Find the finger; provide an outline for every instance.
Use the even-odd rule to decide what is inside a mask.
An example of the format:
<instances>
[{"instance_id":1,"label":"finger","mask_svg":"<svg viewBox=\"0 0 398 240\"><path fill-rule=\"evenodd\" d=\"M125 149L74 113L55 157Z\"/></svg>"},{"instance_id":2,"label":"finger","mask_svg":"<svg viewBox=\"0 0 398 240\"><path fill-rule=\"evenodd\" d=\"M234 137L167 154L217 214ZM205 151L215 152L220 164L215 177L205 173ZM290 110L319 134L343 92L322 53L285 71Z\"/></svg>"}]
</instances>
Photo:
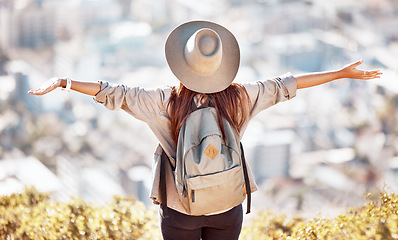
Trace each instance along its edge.
<instances>
[{"instance_id":1,"label":"finger","mask_svg":"<svg viewBox=\"0 0 398 240\"><path fill-rule=\"evenodd\" d=\"M360 78L365 79L369 79L380 78L382 74L380 71L376 71L366 72L365 70L365 74Z\"/></svg>"},{"instance_id":2,"label":"finger","mask_svg":"<svg viewBox=\"0 0 398 240\"><path fill-rule=\"evenodd\" d=\"M42 92L39 90L31 90L27 92L30 94L35 95L42 95L40 93Z\"/></svg>"},{"instance_id":3,"label":"finger","mask_svg":"<svg viewBox=\"0 0 398 240\"><path fill-rule=\"evenodd\" d=\"M381 74L383 73L378 70L374 70L376 71L364 71L364 75L367 76L371 77L383 75Z\"/></svg>"},{"instance_id":4,"label":"finger","mask_svg":"<svg viewBox=\"0 0 398 240\"><path fill-rule=\"evenodd\" d=\"M372 75L376 74L377 75L382 75L382 72L379 70L374 70L372 71L367 71L367 74Z\"/></svg>"},{"instance_id":5,"label":"finger","mask_svg":"<svg viewBox=\"0 0 398 240\"><path fill-rule=\"evenodd\" d=\"M45 93L43 89L38 89L36 90L32 90L28 93L35 95L44 95Z\"/></svg>"},{"instance_id":6,"label":"finger","mask_svg":"<svg viewBox=\"0 0 398 240\"><path fill-rule=\"evenodd\" d=\"M372 71L364 70L358 70L359 72L357 73L364 75L372 75L377 74L381 74L383 73L379 70L370 70Z\"/></svg>"},{"instance_id":7,"label":"finger","mask_svg":"<svg viewBox=\"0 0 398 240\"><path fill-rule=\"evenodd\" d=\"M28 93L35 95L43 95L49 92L49 91L48 89L44 89L40 88L35 90L30 90Z\"/></svg>"},{"instance_id":8,"label":"finger","mask_svg":"<svg viewBox=\"0 0 398 240\"><path fill-rule=\"evenodd\" d=\"M364 78L373 78L380 77L380 75L378 74L373 74L371 75L365 75Z\"/></svg>"},{"instance_id":9,"label":"finger","mask_svg":"<svg viewBox=\"0 0 398 240\"><path fill-rule=\"evenodd\" d=\"M366 77L362 78L362 80L366 80L377 79L381 77L379 76L376 76L372 77Z\"/></svg>"},{"instance_id":10,"label":"finger","mask_svg":"<svg viewBox=\"0 0 398 240\"><path fill-rule=\"evenodd\" d=\"M355 68L364 62L362 61L364 60L358 60L358 61L351 64L350 63L350 67Z\"/></svg>"}]
</instances>

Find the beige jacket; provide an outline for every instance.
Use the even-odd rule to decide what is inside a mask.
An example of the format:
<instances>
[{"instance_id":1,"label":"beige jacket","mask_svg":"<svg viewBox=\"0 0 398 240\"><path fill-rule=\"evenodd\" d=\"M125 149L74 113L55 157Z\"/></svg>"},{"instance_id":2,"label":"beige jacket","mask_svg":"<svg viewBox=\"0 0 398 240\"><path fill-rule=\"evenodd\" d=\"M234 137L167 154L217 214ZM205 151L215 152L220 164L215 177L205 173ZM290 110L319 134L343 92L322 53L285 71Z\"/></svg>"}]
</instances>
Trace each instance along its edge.
<instances>
[{"instance_id":1,"label":"beige jacket","mask_svg":"<svg viewBox=\"0 0 398 240\"><path fill-rule=\"evenodd\" d=\"M166 110L171 92L171 87L167 87L155 89L145 89L137 87L130 87L123 85L118 85L100 81L101 89L99 93L94 97L94 101L103 104L108 110L118 110L122 109L134 117L147 123L159 141L168 156L175 158L175 145L171 136L170 117ZM278 103L295 97L297 88L296 79L289 73L269 80L247 83L243 83L251 101L252 113L246 121L241 131L241 138L250 120L259 112ZM150 197L156 205L161 203L160 194L160 160L161 148L159 146L154 153L153 173L153 183ZM176 188L174 184L167 184L167 206L179 212L186 213L180 202ZM166 166L166 175L168 183L174 183L174 176L170 166ZM252 192L258 189L255 183L253 175L249 167L248 169Z\"/></svg>"}]
</instances>

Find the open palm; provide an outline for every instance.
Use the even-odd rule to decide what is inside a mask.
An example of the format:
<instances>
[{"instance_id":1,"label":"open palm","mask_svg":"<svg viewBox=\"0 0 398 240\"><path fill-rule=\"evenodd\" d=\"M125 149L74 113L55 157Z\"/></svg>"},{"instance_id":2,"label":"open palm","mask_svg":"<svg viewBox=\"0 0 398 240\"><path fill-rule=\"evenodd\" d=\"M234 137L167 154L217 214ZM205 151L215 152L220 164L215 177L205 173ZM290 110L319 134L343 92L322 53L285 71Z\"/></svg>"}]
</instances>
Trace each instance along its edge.
<instances>
[{"instance_id":1,"label":"open palm","mask_svg":"<svg viewBox=\"0 0 398 240\"><path fill-rule=\"evenodd\" d=\"M61 82L62 81L58 78L52 78L46 82L41 86L37 89L28 91L29 94L36 95L43 95L48 93L52 91L58 87L60 86Z\"/></svg>"},{"instance_id":2,"label":"open palm","mask_svg":"<svg viewBox=\"0 0 398 240\"><path fill-rule=\"evenodd\" d=\"M358 69L356 68L363 63L363 60L361 60L347 65L343 67L340 71L342 72L344 77L348 78L359 79L370 80L368 79L380 78L380 76L382 73L378 70L366 71Z\"/></svg>"}]
</instances>

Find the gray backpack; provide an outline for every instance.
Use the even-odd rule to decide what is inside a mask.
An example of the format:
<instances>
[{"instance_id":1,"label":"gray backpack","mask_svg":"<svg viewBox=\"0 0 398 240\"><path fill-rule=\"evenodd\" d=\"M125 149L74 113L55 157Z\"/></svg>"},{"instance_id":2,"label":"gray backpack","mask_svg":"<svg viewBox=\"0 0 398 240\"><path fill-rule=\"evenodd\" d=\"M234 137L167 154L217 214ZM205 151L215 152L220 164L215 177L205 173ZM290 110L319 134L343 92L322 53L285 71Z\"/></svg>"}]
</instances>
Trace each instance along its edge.
<instances>
[{"instance_id":1,"label":"gray backpack","mask_svg":"<svg viewBox=\"0 0 398 240\"><path fill-rule=\"evenodd\" d=\"M215 107L203 107L195 110L189 115L180 129L177 146L175 167L169 160L163 150L161 158L161 189L162 205L164 217L167 217L167 202L165 168L165 164L170 163L174 171L175 183L179 196L181 202L188 214L193 215L205 215L228 210L242 203L247 195L247 213L250 213L251 190L244 155L243 148L235 131L228 121L224 120L224 125L225 143L224 141L217 120L217 115Z\"/></svg>"}]
</instances>

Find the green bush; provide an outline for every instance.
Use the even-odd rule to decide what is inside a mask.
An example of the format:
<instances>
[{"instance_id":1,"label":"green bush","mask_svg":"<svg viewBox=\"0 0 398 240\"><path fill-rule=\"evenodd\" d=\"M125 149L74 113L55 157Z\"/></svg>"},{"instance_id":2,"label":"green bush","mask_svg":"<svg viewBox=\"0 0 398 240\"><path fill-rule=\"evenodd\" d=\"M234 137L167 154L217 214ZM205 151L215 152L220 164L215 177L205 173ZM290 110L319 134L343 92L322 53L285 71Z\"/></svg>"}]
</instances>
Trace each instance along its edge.
<instances>
[{"instance_id":1,"label":"green bush","mask_svg":"<svg viewBox=\"0 0 398 240\"><path fill-rule=\"evenodd\" d=\"M73 199L69 202L56 202L50 199L49 194L41 193L33 188L27 188L23 193L0 197L0 239L126 239L161 239L156 210L147 210L144 205L131 198L114 197L113 201L105 206L97 206L86 202L80 199ZM334 218L316 218L308 220L300 217L289 219L287 216L266 211L258 212L250 223L243 227L240 239L245 240L307 239L311 240L319 239L342 240L347 239L370 240L398 239L398 196L394 193L381 193L377 200L369 202L360 208L352 209Z\"/></svg>"}]
</instances>

